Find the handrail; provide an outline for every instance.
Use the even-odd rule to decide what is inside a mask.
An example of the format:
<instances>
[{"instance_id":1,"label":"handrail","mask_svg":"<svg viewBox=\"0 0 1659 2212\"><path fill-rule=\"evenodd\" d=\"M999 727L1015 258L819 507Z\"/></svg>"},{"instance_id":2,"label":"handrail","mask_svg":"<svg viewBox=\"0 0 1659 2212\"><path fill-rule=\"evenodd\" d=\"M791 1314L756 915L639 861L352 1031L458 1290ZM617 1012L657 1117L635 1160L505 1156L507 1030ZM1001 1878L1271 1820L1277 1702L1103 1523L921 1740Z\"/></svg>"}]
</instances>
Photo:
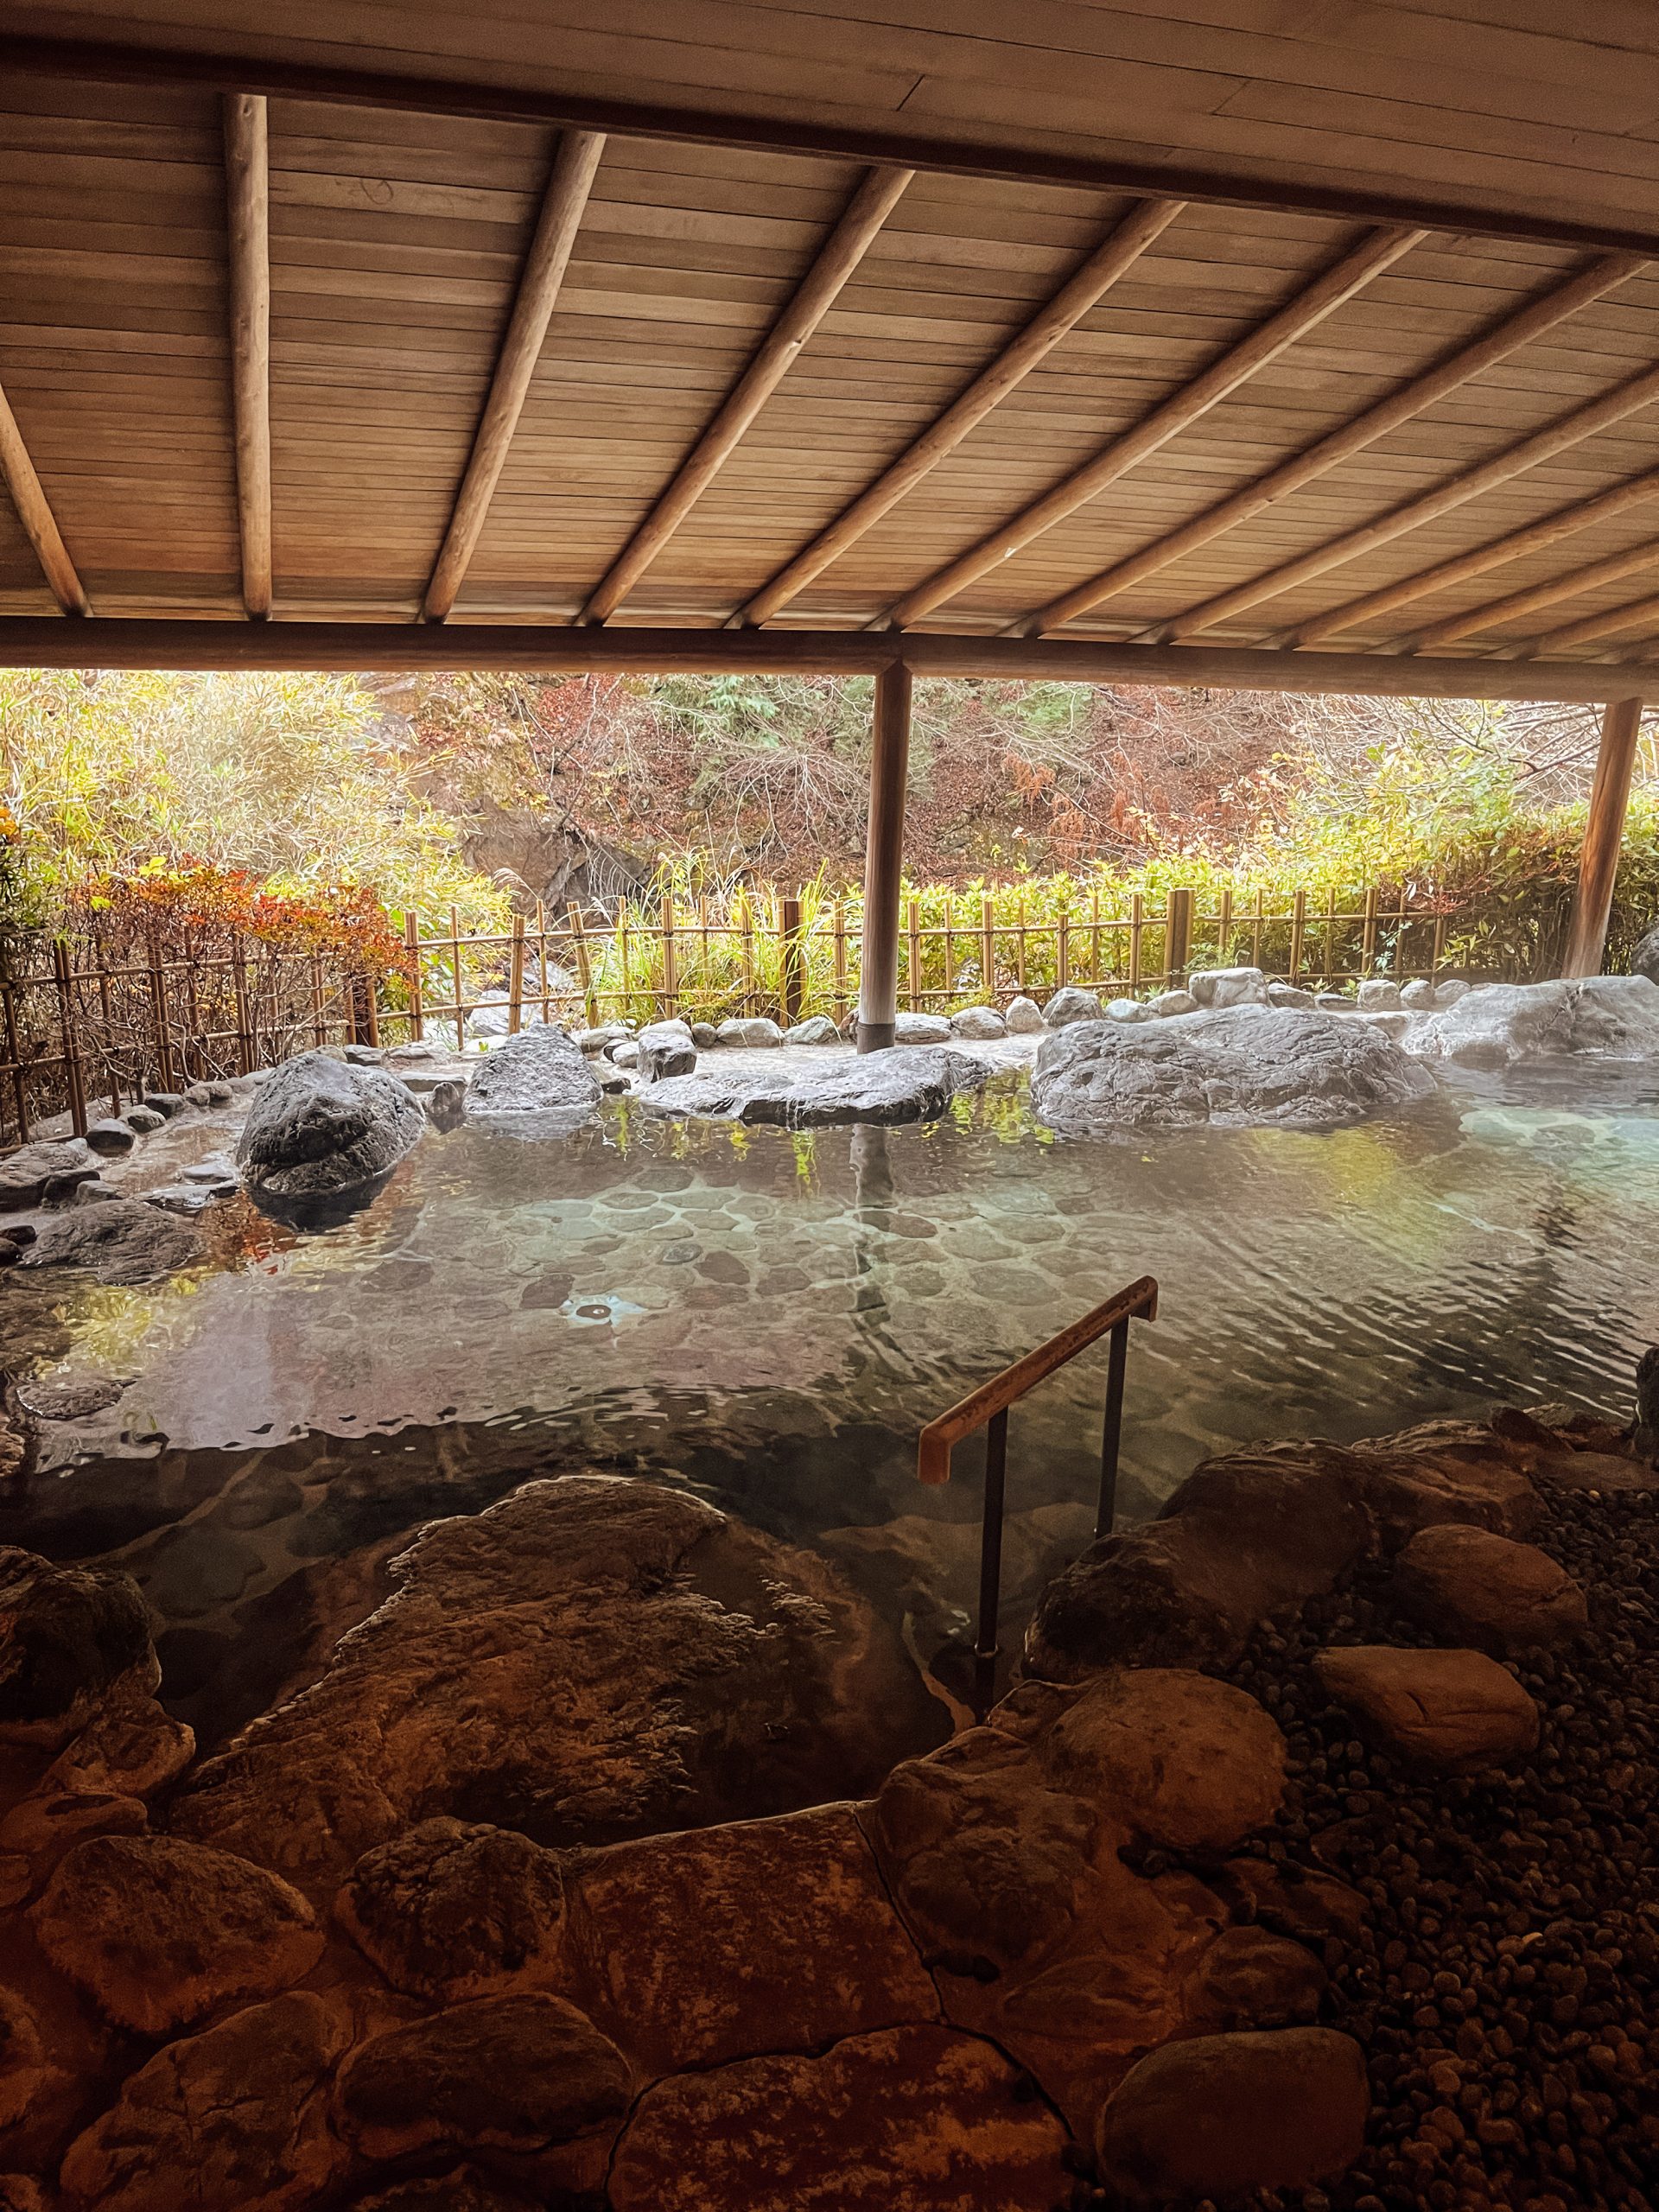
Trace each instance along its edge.
<instances>
[{"instance_id":1,"label":"handrail","mask_svg":"<svg viewBox=\"0 0 1659 2212\"><path fill-rule=\"evenodd\" d=\"M976 1704L982 1716L991 1702L996 1666L1008 1409L1032 1389L1109 1331L1111 1338L1102 1444L1102 1469L1095 1531L1096 1540L1110 1534L1114 1523L1129 1324L1134 1318L1156 1319L1159 1290L1155 1278L1142 1276L1004 1370L922 1429L918 1447L918 1479L936 1486L950 1480L953 1446L980 1427L987 1427L985 1490L982 1510L979 1611L975 1647Z\"/></svg>"}]
</instances>

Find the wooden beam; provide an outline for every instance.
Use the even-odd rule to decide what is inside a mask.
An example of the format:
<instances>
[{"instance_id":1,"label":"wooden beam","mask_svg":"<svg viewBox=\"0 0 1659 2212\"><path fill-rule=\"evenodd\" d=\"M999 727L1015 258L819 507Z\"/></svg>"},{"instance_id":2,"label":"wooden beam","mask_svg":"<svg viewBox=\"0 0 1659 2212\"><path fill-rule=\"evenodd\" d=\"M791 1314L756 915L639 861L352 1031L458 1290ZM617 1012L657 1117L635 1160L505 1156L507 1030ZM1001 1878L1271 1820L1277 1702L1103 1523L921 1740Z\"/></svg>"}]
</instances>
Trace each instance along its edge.
<instances>
[{"instance_id":1,"label":"wooden beam","mask_svg":"<svg viewBox=\"0 0 1659 2212\"><path fill-rule=\"evenodd\" d=\"M1185 557L1350 458L1630 276L1646 264L1634 256L1605 256L1401 388L1252 483L1147 546L1066 593L1015 627L1020 634L1041 634L1055 630ZM1173 623L1160 624L1145 633L1149 641L1163 642L1223 617L1214 610L1247 605L1287 586L1276 581L1287 569L1198 607ZM1326 548L1303 559L1316 563Z\"/></svg>"},{"instance_id":2,"label":"wooden beam","mask_svg":"<svg viewBox=\"0 0 1659 2212\"><path fill-rule=\"evenodd\" d=\"M1020 639L972 633L618 627L578 629L563 625L275 620L257 626L236 620L164 618L101 619L93 635L57 616L0 618L0 666L87 666L121 669L502 670L626 674L752 672L874 675L902 660L917 676L975 677L1234 690L1603 702L1656 688L1652 666L1327 652L1291 653L1247 647L1150 647L1118 640Z\"/></svg>"},{"instance_id":3,"label":"wooden beam","mask_svg":"<svg viewBox=\"0 0 1659 2212\"><path fill-rule=\"evenodd\" d=\"M871 245L914 175L910 169L877 168L864 178L801 283L769 331L750 364L651 512L583 607L577 621L584 625L602 624L613 613L688 515L786 374Z\"/></svg>"},{"instance_id":4,"label":"wooden beam","mask_svg":"<svg viewBox=\"0 0 1659 2212\"><path fill-rule=\"evenodd\" d=\"M270 329L269 171L267 102L263 95L234 92L223 101L223 132L228 200L231 340L236 478L244 606L250 619L264 620L272 612L271 467L270 409Z\"/></svg>"},{"instance_id":5,"label":"wooden beam","mask_svg":"<svg viewBox=\"0 0 1659 2212\"><path fill-rule=\"evenodd\" d=\"M467 469L423 603L423 619L441 622L451 613L480 537L524 404L605 143L601 136L573 130L562 136Z\"/></svg>"},{"instance_id":6,"label":"wooden beam","mask_svg":"<svg viewBox=\"0 0 1659 2212\"><path fill-rule=\"evenodd\" d=\"M1548 657L1659 621L1659 595L1652 595L1624 605L1592 613L1511 648L1513 658L1518 661L1536 655Z\"/></svg>"},{"instance_id":7,"label":"wooden beam","mask_svg":"<svg viewBox=\"0 0 1659 2212\"><path fill-rule=\"evenodd\" d=\"M874 693L871 788L868 830L856 1047L861 1054L887 1048L895 1044L899 932L912 684L911 670L897 660L878 675Z\"/></svg>"},{"instance_id":8,"label":"wooden beam","mask_svg":"<svg viewBox=\"0 0 1659 2212\"><path fill-rule=\"evenodd\" d=\"M22 527L33 549L47 582L64 614L80 618L90 617L93 610L65 543L6 395L0 388L0 468Z\"/></svg>"},{"instance_id":9,"label":"wooden beam","mask_svg":"<svg viewBox=\"0 0 1659 2212\"><path fill-rule=\"evenodd\" d=\"M796 113L785 119L728 105L720 111L587 95L564 88L541 90L442 72L416 74L216 50L193 33L190 47L160 48L99 40L0 36L0 73L144 86L194 85L221 92L247 90L322 104L460 116L649 138L836 157L944 174L1184 199L1223 207L1290 210L1334 219L1404 225L1449 232L1659 256L1659 230L1499 213L1454 198L1249 176L1184 157L1135 162L1039 146L1007 147L908 118L899 127L883 130L842 125Z\"/></svg>"},{"instance_id":10,"label":"wooden beam","mask_svg":"<svg viewBox=\"0 0 1659 2212\"><path fill-rule=\"evenodd\" d=\"M1651 540L1451 617L1417 633L1402 649L1413 653L1492 629L1659 564L1659 540ZM1659 496L1659 470L1645 480L1649 499Z\"/></svg>"},{"instance_id":11,"label":"wooden beam","mask_svg":"<svg viewBox=\"0 0 1659 2212\"><path fill-rule=\"evenodd\" d=\"M1424 232L1391 227L1371 232L1289 302L1076 472L1006 524L901 597L881 620L894 627L907 628L1091 500L1249 379L1422 240Z\"/></svg>"},{"instance_id":12,"label":"wooden beam","mask_svg":"<svg viewBox=\"0 0 1659 2212\"><path fill-rule=\"evenodd\" d=\"M734 620L755 626L767 621L879 521L965 438L1047 355L1181 212L1182 202L1156 200L1133 208L1004 350L887 470L750 601Z\"/></svg>"},{"instance_id":13,"label":"wooden beam","mask_svg":"<svg viewBox=\"0 0 1659 2212\"><path fill-rule=\"evenodd\" d=\"M1615 882L1620 856L1643 705L1640 697L1627 697L1608 704L1605 714L1562 975L1569 978L1597 975L1601 971Z\"/></svg>"}]
</instances>

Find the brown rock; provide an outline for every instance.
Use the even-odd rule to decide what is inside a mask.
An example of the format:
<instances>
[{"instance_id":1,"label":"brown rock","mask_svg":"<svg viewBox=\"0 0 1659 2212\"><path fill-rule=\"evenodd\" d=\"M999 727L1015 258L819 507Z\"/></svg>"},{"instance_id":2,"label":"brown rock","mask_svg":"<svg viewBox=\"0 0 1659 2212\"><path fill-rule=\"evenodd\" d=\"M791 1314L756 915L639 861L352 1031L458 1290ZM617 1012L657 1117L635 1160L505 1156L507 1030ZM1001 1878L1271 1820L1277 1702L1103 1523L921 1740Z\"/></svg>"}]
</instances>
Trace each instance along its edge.
<instances>
[{"instance_id":1,"label":"brown rock","mask_svg":"<svg viewBox=\"0 0 1659 2212\"><path fill-rule=\"evenodd\" d=\"M1575 1491L1595 1491L1613 1493L1652 1490L1659 1486L1659 1476L1651 1462L1637 1458L1592 1450L1574 1450L1540 1457L1535 1471L1540 1482L1548 1487Z\"/></svg>"},{"instance_id":2,"label":"brown rock","mask_svg":"<svg viewBox=\"0 0 1659 2212\"><path fill-rule=\"evenodd\" d=\"M0 2129L9 2129L23 2116L40 2093L49 2069L42 2040L29 2007L19 1993L0 1986Z\"/></svg>"},{"instance_id":3,"label":"brown rock","mask_svg":"<svg viewBox=\"0 0 1659 2212\"><path fill-rule=\"evenodd\" d=\"M1367 1440L1353 1447L1352 1457L1361 1471L1366 1499L1376 1516L1386 1550L1395 1550L1419 1529L1445 1523L1467 1524L1516 1538L1530 1533L1543 1519L1542 1498L1509 1446L1484 1425L1438 1421L1392 1436Z\"/></svg>"},{"instance_id":4,"label":"brown rock","mask_svg":"<svg viewBox=\"0 0 1659 2212\"><path fill-rule=\"evenodd\" d=\"M771 2056L669 2078L645 2094L622 2138L613 2169L610 2199L616 2212L1026 2212L1069 2196L1071 2181L1061 2163L1065 2133L1040 2098L1015 2099L1016 2072L990 2044L939 2027L917 2025L848 2038L818 2056Z\"/></svg>"},{"instance_id":5,"label":"brown rock","mask_svg":"<svg viewBox=\"0 0 1659 2212\"><path fill-rule=\"evenodd\" d=\"M130 1796L48 1789L45 1785L17 1803L0 1823L0 1854L22 1854L36 1862L35 1878L43 1878L41 1865L52 1866L76 1844L99 1835L136 1835L148 1830L149 1813L141 1801Z\"/></svg>"},{"instance_id":6,"label":"brown rock","mask_svg":"<svg viewBox=\"0 0 1659 2212\"><path fill-rule=\"evenodd\" d=\"M275 1875L231 1855L168 1837L103 1837L79 1844L63 1859L29 1916L42 1948L56 1967L85 1989L111 2021L152 2037L173 2033L228 1998L270 1993L291 1986L315 1965L324 1940L306 1900Z\"/></svg>"},{"instance_id":7,"label":"brown rock","mask_svg":"<svg viewBox=\"0 0 1659 2212\"><path fill-rule=\"evenodd\" d=\"M1268 2033L1225 2034L1171 2044L1143 2058L1122 2082L1103 2110L1096 2139L1101 2182L1128 2206L1159 2206L1173 2200L1230 2200L1259 2190L1310 2187L1343 2172L1362 2150L1370 2098L1359 2044L1332 2030L1304 2026Z\"/></svg>"},{"instance_id":8,"label":"brown rock","mask_svg":"<svg viewBox=\"0 0 1659 2212\"><path fill-rule=\"evenodd\" d=\"M1287 1752L1280 1728L1255 1700L1237 1688L1192 1671L1150 1669L1113 1675L1085 1692L1040 1739L1040 1756L1052 1781L1153 1844L1185 1851L1226 1851L1274 1818L1282 1799Z\"/></svg>"},{"instance_id":9,"label":"brown rock","mask_svg":"<svg viewBox=\"0 0 1659 2212\"><path fill-rule=\"evenodd\" d=\"M146 1798L184 1772L194 1753L194 1735L189 1726L173 1719L152 1697L108 1703L55 1760L45 1777L65 1789Z\"/></svg>"},{"instance_id":10,"label":"brown rock","mask_svg":"<svg viewBox=\"0 0 1659 2212\"><path fill-rule=\"evenodd\" d=\"M1476 1771L1535 1750L1540 1736L1536 1705L1506 1669L1482 1653L1471 1650L1405 1650L1382 1645L1326 1649L1316 1655L1315 1669L1329 1696L1351 1709L1374 1737L1393 1752L1452 1773Z\"/></svg>"},{"instance_id":11,"label":"brown rock","mask_svg":"<svg viewBox=\"0 0 1659 2212\"><path fill-rule=\"evenodd\" d=\"M436 2145L457 2151L488 2146L524 2154L603 2131L613 2133L629 2107L631 2073L620 2052L575 2007L542 1992L477 1999L379 2036L356 2050L341 2070L334 2094L339 2131L367 2158L385 2161Z\"/></svg>"},{"instance_id":12,"label":"brown rock","mask_svg":"<svg viewBox=\"0 0 1659 2212\"><path fill-rule=\"evenodd\" d=\"M463 2165L445 2175L400 2180L353 2201L353 2212L540 2212L544 2201L539 2193L533 2197L521 2195L470 2165Z\"/></svg>"},{"instance_id":13,"label":"brown rock","mask_svg":"<svg viewBox=\"0 0 1659 2212\"><path fill-rule=\"evenodd\" d=\"M574 1996L647 2075L770 2051L810 2049L842 2037L938 2017L938 1995L895 1910L852 1807L833 1806L800 1814L615 1846L588 1859L572 1888L567 1945Z\"/></svg>"},{"instance_id":14,"label":"brown rock","mask_svg":"<svg viewBox=\"0 0 1659 2212\"><path fill-rule=\"evenodd\" d=\"M1075 1915L1080 1888L1088 1878L1099 1822L1089 1807L1071 1793L1047 1786L1041 1769L1024 1743L988 1727L969 1731L927 1758L902 1763L885 1782L868 1818L871 1835L888 1881L926 1951L987 1958L1001 1966L1039 1952L1065 1932Z\"/></svg>"},{"instance_id":15,"label":"brown rock","mask_svg":"<svg viewBox=\"0 0 1659 2212\"><path fill-rule=\"evenodd\" d=\"M1334 1876L1308 1871L1296 1882L1287 1881L1274 1862L1249 1858L1230 1859L1220 1873L1210 1878L1218 1895L1231 1907L1247 1910L1256 1924L1300 1942L1320 1946L1331 1937L1348 1945L1357 1941L1370 1917L1361 1893Z\"/></svg>"},{"instance_id":16,"label":"brown rock","mask_svg":"<svg viewBox=\"0 0 1659 2212\"><path fill-rule=\"evenodd\" d=\"M1323 1965L1304 1947L1255 1925L1225 1929L1206 1951L1181 1993L1190 2032L1204 2036L1239 2030L1257 2030L1311 2022L1316 2019L1328 1978Z\"/></svg>"},{"instance_id":17,"label":"brown rock","mask_svg":"<svg viewBox=\"0 0 1659 2212\"><path fill-rule=\"evenodd\" d=\"M1392 1592L1402 1609L1438 1635L1502 1656L1567 1641L1586 1628L1588 1618L1585 1592L1560 1566L1537 1548L1467 1526L1446 1525L1421 1530L1402 1551L1395 1570Z\"/></svg>"},{"instance_id":18,"label":"brown rock","mask_svg":"<svg viewBox=\"0 0 1659 2212\"><path fill-rule=\"evenodd\" d=\"M936 1723L899 1643L823 1562L737 1525L694 1496L627 1478L569 1477L531 1483L483 1514L430 1524L391 1565L396 1594L339 1644L324 1678L260 1719L191 1777L171 1810L174 1830L224 1846L317 1886L337 1884L360 1855L417 1819L448 1813L518 1830L545 1844L593 1843L790 1806L875 1783L900 1741Z\"/></svg>"},{"instance_id":19,"label":"brown rock","mask_svg":"<svg viewBox=\"0 0 1659 2212\"><path fill-rule=\"evenodd\" d=\"M323 2084L345 2042L345 2031L319 1997L298 1991L240 2012L200 2034L171 2044L124 2082L115 2105L73 2143L62 2164L61 2186L72 2202L101 2212L296 2212L316 2202L337 2173L342 2156L328 2129Z\"/></svg>"},{"instance_id":20,"label":"brown rock","mask_svg":"<svg viewBox=\"0 0 1659 2212\"><path fill-rule=\"evenodd\" d=\"M407 1993L452 2005L522 1982L550 1980L556 1968L564 1916L564 1879L560 1856L512 1832L443 1818L426 1821L361 1858L336 1899L335 1915L341 1926L394 1987Z\"/></svg>"},{"instance_id":21,"label":"brown rock","mask_svg":"<svg viewBox=\"0 0 1659 2212\"><path fill-rule=\"evenodd\" d=\"M116 1696L145 1697L158 1686L160 1676L143 1595L130 1576L105 1571L59 1566L13 1547L0 1547L0 1745L33 1745L55 1749L84 1729L102 1706Z\"/></svg>"}]
</instances>

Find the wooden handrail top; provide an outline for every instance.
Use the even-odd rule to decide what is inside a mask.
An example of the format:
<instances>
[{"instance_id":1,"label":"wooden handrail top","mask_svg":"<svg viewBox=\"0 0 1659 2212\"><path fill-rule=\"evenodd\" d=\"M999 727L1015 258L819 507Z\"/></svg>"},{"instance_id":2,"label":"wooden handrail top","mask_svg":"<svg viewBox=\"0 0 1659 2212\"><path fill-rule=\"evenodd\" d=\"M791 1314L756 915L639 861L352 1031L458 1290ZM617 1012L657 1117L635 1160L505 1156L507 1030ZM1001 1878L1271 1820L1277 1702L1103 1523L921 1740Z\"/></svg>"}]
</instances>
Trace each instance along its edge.
<instances>
[{"instance_id":1,"label":"wooden handrail top","mask_svg":"<svg viewBox=\"0 0 1659 2212\"><path fill-rule=\"evenodd\" d=\"M938 1486L948 1481L953 1446L1002 1411L1120 1323L1133 1318L1156 1319L1158 1287L1155 1278L1142 1276L1004 1370L923 1428L918 1440L918 1477L923 1483Z\"/></svg>"}]
</instances>

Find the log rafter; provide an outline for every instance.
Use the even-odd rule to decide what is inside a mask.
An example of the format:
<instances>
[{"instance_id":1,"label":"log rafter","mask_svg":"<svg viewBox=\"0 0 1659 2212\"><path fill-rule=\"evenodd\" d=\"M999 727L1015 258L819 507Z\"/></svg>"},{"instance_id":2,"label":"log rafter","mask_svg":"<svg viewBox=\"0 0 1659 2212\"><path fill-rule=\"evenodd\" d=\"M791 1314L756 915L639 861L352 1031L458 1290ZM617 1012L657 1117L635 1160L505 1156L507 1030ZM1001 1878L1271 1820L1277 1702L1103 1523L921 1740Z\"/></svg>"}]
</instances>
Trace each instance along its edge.
<instances>
[{"instance_id":1,"label":"log rafter","mask_svg":"<svg viewBox=\"0 0 1659 2212\"><path fill-rule=\"evenodd\" d=\"M517 428L569 263L605 143L601 136L573 130L559 141L542 206L467 467L423 601L422 615L427 620L442 621L452 611L480 537Z\"/></svg>"},{"instance_id":2,"label":"log rafter","mask_svg":"<svg viewBox=\"0 0 1659 2212\"><path fill-rule=\"evenodd\" d=\"M1618 254L1603 257L1464 346L1245 487L1059 597L1014 627L1021 634L1048 634L1192 553L1330 471L1603 296L1648 265L1639 257ZM1328 566L1354 556L1326 546L1145 632L1147 641L1162 643L1203 628ZM1332 543L1338 547L1383 527L1388 518Z\"/></svg>"},{"instance_id":3,"label":"log rafter","mask_svg":"<svg viewBox=\"0 0 1659 2212\"><path fill-rule=\"evenodd\" d=\"M904 594L871 626L909 627L1094 499L1267 365L1424 238L1421 232L1389 226L1369 234L1193 379L1177 390L1077 470L997 529Z\"/></svg>"},{"instance_id":4,"label":"log rafter","mask_svg":"<svg viewBox=\"0 0 1659 2212\"><path fill-rule=\"evenodd\" d=\"M769 620L864 535L954 449L1062 340L1180 213L1184 203L1174 200L1142 202L1124 217L1005 348L882 474L747 602L733 621L757 626Z\"/></svg>"},{"instance_id":5,"label":"log rafter","mask_svg":"<svg viewBox=\"0 0 1659 2212\"><path fill-rule=\"evenodd\" d=\"M92 615L93 609L65 543L5 392L0 388L0 468L22 525L54 598L64 614L82 619Z\"/></svg>"},{"instance_id":6,"label":"log rafter","mask_svg":"<svg viewBox=\"0 0 1659 2212\"><path fill-rule=\"evenodd\" d=\"M222 105L229 244L230 328L236 481L244 607L251 620L269 619L273 607L272 506L270 395L270 271L269 237L269 157L267 101L262 94L226 94Z\"/></svg>"},{"instance_id":7,"label":"log rafter","mask_svg":"<svg viewBox=\"0 0 1659 2212\"><path fill-rule=\"evenodd\" d=\"M652 508L593 592L576 619L581 626L606 623L677 530L785 377L866 254L914 175L911 169L880 168L868 171L743 373Z\"/></svg>"},{"instance_id":8,"label":"log rafter","mask_svg":"<svg viewBox=\"0 0 1659 2212\"><path fill-rule=\"evenodd\" d=\"M1485 632L1659 565L1659 540L1649 540L1461 613L1423 630L1405 643L1402 650L1414 653ZM1639 480L1645 499L1659 498L1659 470Z\"/></svg>"}]
</instances>

